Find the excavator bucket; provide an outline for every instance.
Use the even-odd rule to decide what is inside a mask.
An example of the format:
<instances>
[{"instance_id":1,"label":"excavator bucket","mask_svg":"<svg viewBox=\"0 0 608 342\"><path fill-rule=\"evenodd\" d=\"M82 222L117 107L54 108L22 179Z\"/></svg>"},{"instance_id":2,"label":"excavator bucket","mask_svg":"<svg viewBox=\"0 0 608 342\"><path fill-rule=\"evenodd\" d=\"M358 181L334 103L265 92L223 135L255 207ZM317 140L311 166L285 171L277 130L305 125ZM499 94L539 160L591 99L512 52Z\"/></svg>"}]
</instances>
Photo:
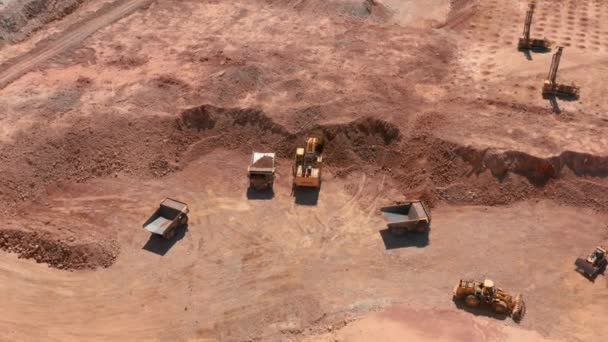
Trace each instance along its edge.
<instances>
[{"instance_id":1,"label":"excavator bucket","mask_svg":"<svg viewBox=\"0 0 608 342\"><path fill-rule=\"evenodd\" d=\"M582 258L578 258L575 262L576 270L580 273L588 277L593 277L600 271L598 267L590 263L586 260Z\"/></svg>"},{"instance_id":2,"label":"excavator bucket","mask_svg":"<svg viewBox=\"0 0 608 342\"><path fill-rule=\"evenodd\" d=\"M514 302L514 306L511 315L514 321L519 322L522 320L525 314L526 306L525 308L525 303L521 294L519 294L515 297Z\"/></svg>"}]
</instances>

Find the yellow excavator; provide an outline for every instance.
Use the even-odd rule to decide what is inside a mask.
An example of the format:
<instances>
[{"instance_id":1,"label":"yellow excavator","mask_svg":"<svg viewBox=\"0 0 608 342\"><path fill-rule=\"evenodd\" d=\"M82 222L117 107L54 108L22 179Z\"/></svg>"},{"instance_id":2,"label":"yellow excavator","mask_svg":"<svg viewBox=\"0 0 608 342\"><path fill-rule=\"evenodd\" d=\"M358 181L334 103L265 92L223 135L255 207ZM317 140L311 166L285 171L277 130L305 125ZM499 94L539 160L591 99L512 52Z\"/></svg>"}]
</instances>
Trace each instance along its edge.
<instances>
[{"instance_id":1,"label":"yellow excavator","mask_svg":"<svg viewBox=\"0 0 608 342\"><path fill-rule=\"evenodd\" d=\"M323 160L322 154L323 146L323 138L316 136L310 136L306 138L306 147L297 147L293 167L293 188L294 190L300 187L305 187L316 188L320 187L321 179L321 168Z\"/></svg>"}]
</instances>

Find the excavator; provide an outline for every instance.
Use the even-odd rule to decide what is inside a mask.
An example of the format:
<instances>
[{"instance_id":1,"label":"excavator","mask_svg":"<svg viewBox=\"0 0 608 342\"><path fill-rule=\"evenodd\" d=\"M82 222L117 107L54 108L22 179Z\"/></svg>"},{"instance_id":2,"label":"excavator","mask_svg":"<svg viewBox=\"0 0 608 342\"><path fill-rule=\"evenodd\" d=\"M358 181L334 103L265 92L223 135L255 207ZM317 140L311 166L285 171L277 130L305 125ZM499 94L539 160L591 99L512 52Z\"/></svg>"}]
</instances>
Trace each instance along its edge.
<instances>
[{"instance_id":1,"label":"excavator","mask_svg":"<svg viewBox=\"0 0 608 342\"><path fill-rule=\"evenodd\" d=\"M560 84L556 81L559 65L563 51L563 47L560 46L555 54L554 54L550 70L547 78L544 82L543 86L542 91L543 98L559 97L564 98L571 98L575 99L579 97L580 91L579 87L573 84L572 85Z\"/></svg>"},{"instance_id":2,"label":"excavator","mask_svg":"<svg viewBox=\"0 0 608 342\"><path fill-rule=\"evenodd\" d=\"M552 43L545 38L541 39L534 39L530 38L531 27L533 14L534 14L535 4L531 3L527 12L526 20L524 26L523 37L519 39L518 50L523 51L531 50L536 51L550 51Z\"/></svg>"},{"instance_id":3,"label":"excavator","mask_svg":"<svg viewBox=\"0 0 608 342\"><path fill-rule=\"evenodd\" d=\"M316 136L310 136L306 138L306 147L301 147L297 148L293 167L293 187L294 191L298 187L307 187L316 188L320 187L321 177L321 167L323 160L322 154L323 146L323 139Z\"/></svg>"}]
</instances>

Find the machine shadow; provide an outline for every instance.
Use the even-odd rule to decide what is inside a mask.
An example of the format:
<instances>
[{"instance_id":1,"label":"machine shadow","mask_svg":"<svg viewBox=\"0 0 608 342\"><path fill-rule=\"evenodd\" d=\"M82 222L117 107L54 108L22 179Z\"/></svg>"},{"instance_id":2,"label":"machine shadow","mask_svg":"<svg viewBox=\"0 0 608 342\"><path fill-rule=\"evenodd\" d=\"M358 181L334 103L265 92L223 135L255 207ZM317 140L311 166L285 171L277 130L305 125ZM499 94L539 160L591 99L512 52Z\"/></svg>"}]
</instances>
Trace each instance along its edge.
<instances>
[{"instance_id":1,"label":"machine shadow","mask_svg":"<svg viewBox=\"0 0 608 342\"><path fill-rule=\"evenodd\" d=\"M252 187L248 187L246 195L248 200L269 200L273 198L274 198L274 192L273 188L271 188L264 190L256 190Z\"/></svg>"},{"instance_id":2,"label":"machine shadow","mask_svg":"<svg viewBox=\"0 0 608 342\"><path fill-rule=\"evenodd\" d=\"M596 274L592 275L588 275L584 273L580 272L579 272L584 278L593 283L596 281L599 275L605 276L606 266L603 266ZM607 283L608 285L608 281L607 279ZM575 271L577 271L576 268Z\"/></svg>"},{"instance_id":3,"label":"machine shadow","mask_svg":"<svg viewBox=\"0 0 608 342\"><path fill-rule=\"evenodd\" d=\"M318 200L320 192L320 187L316 188L309 188L295 187L293 190L293 194L295 198L295 203L299 205L303 205L312 206L317 205Z\"/></svg>"},{"instance_id":4,"label":"machine shadow","mask_svg":"<svg viewBox=\"0 0 608 342\"><path fill-rule=\"evenodd\" d=\"M147 251L158 255L163 256L180 240L184 238L188 231L188 225L184 225L177 228L175 235L172 239L168 240L159 235L151 234L148 241L142 248Z\"/></svg>"},{"instance_id":5,"label":"machine shadow","mask_svg":"<svg viewBox=\"0 0 608 342\"><path fill-rule=\"evenodd\" d=\"M552 111L557 114L559 114L561 113L561 109L557 100L557 97L555 96L547 96L546 99L548 99L552 108Z\"/></svg>"},{"instance_id":6,"label":"machine shadow","mask_svg":"<svg viewBox=\"0 0 608 342\"><path fill-rule=\"evenodd\" d=\"M476 307L471 307L466 305L463 301L459 300L453 300L453 301L457 308L471 313L476 316L483 316L493 318L499 320L504 320L509 316L506 314L499 314L493 311L491 308L482 306Z\"/></svg>"},{"instance_id":7,"label":"machine shadow","mask_svg":"<svg viewBox=\"0 0 608 342\"><path fill-rule=\"evenodd\" d=\"M380 229L379 234L380 234L386 249L387 250L402 248L415 247L420 248L428 246L430 243L429 233L410 232L406 232L405 234L397 236L390 232L390 231L388 228L381 230Z\"/></svg>"}]
</instances>

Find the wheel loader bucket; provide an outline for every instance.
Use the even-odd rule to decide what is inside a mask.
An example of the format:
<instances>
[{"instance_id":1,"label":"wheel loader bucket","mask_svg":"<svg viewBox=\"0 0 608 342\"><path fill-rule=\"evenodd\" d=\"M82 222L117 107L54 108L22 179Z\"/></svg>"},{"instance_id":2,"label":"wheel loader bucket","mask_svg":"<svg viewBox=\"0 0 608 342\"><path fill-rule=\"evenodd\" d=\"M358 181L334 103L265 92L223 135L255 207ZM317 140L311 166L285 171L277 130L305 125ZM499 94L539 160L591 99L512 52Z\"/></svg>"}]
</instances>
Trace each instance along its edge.
<instances>
[{"instance_id":1,"label":"wheel loader bucket","mask_svg":"<svg viewBox=\"0 0 608 342\"><path fill-rule=\"evenodd\" d=\"M515 322L519 322L523 319L526 310L525 303L521 294L519 294L515 297L513 309L511 313L511 316Z\"/></svg>"},{"instance_id":2,"label":"wheel loader bucket","mask_svg":"<svg viewBox=\"0 0 608 342\"><path fill-rule=\"evenodd\" d=\"M582 258L578 258L575 263L576 269L578 272L588 277L593 277L598 272L598 268L596 267L595 267L586 260Z\"/></svg>"}]
</instances>

